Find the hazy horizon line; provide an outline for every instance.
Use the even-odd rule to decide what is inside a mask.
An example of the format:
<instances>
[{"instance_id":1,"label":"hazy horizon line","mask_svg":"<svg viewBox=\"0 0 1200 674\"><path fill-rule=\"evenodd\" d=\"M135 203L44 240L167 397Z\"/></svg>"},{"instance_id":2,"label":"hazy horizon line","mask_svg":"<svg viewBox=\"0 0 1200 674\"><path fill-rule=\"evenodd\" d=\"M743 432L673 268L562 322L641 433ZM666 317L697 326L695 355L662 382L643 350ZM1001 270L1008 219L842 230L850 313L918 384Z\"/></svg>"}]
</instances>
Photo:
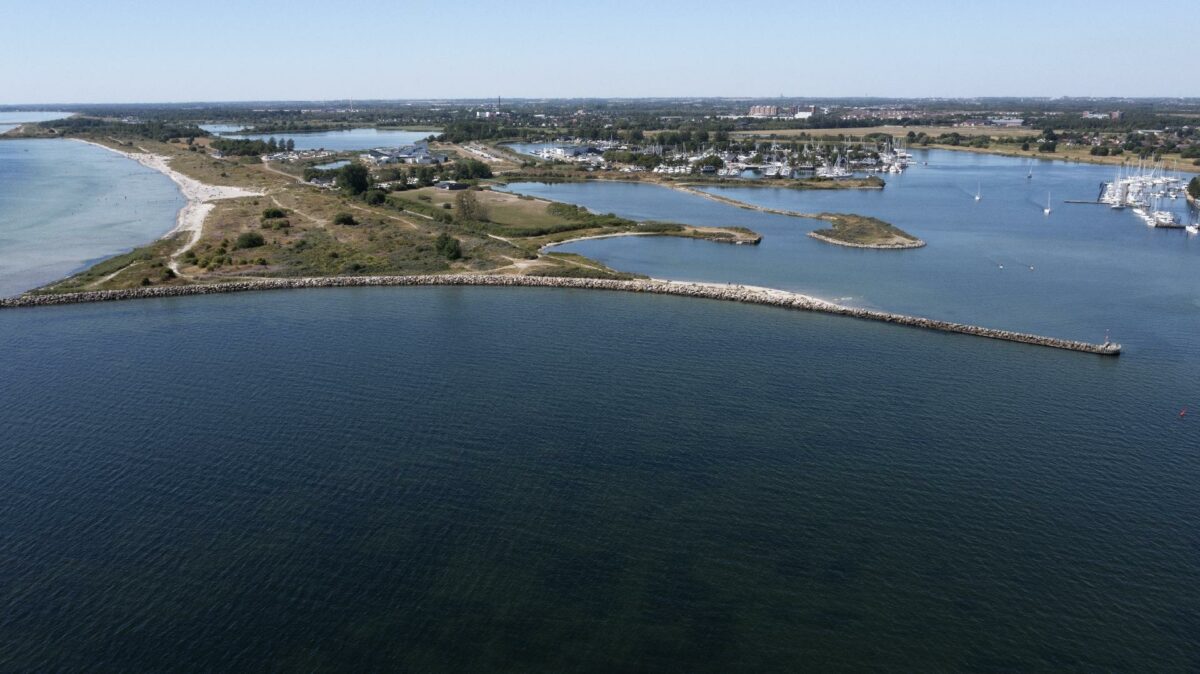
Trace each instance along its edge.
<instances>
[{"instance_id":1,"label":"hazy horizon line","mask_svg":"<svg viewBox=\"0 0 1200 674\"><path fill-rule=\"evenodd\" d=\"M586 101L771 101L775 100L846 101L929 101L956 102L1009 100L1024 101L1121 101L1142 102L1165 101L1200 102L1200 96L1144 95L1133 96L1111 95L997 95L961 96L930 95L926 96L838 95L794 95L770 96L712 95L614 96L510 96L379 98L292 98L248 99L88 101L52 101L0 103L0 108L43 108L53 106L219 105L226 104L270 104L359 102L364 104L393 103L491 102L496 100L521 102Z\"/></svg>"}]
</instances>

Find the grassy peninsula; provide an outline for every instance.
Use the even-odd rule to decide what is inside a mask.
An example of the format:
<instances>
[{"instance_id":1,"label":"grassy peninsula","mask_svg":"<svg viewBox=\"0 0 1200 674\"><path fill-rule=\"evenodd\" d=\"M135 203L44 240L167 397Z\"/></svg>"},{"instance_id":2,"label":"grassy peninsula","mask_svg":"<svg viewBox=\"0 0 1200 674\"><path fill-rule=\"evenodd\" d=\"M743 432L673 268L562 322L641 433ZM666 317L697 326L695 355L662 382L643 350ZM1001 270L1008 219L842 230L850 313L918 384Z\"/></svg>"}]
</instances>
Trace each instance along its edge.
<instances>
[{"instance_id":1,"label":"grassy peninsula","mask_svg":"<svg viewBox=\"0 0 1200 674\"><path fill-rule=\"evenodd\" d=\"M853 247L881 249L906 249L923 247L925 242L890 224L876 218L852 214L822 213L815 216L831 223L831 227L810 232L809 236L828 243Z\"/></svg>"},{"instance_id":2,"label":"grassy peninsula","mask_svg":"<svg viewBox=\"0 0 1200 674\"><path fill-rule=\"evenodd\" d=\"M727 244L758 244L762 237L745 227L703 227L670 222L642 222L504 191L504 182L523 181L634 180L704 194L686 185L736 184L753 185L755 181L623 172L615 169L589 171L556 162L527 161L493 140L441 140L428 146L446 159L435 165L368 165L354 153L266 153L219 139L183 122L130 123L90 117L77 117L25 127L27 135L71 138L101 145L163 172L180 185L188 202L175 229L162 238L32 292L37 294L230 283L257 279L397 275L460 274L581 277L608 279L635 278L585 257L553 249L570 240L615 236L673 236ZM820 232L822 240L865 247L900 248L924 244L882 221L850 215L785 213L797 217L827 219L834 227ZM879 189L884 181L873 177L846 181L815 179L787 181L792 189ZM350 160L350 165L330 171L318 168L334 159Z\"/></svg>"},{"instance_id":3,"label":"grassy peninsula","mask_svg":"<svg viewBox=\"0 0 1200 674\"><path fill-rule=\"evenodd\" d=\"M427 184L382 187L390 176L355 163L353 172L363 182L356 187L322 187L307 182L297 166L265 161L257 157L215 154L207 137L151 137L130 124L129 130L107 124L100 133L48 128L46 132L92 142L155 165L176 180L215 188L244 189L249 196L207 197L188 194L192 227L184 227L185 213L181 213L179 226L169 235L36 291L46 293L221 283L260 278L401 274L505 274L623 279L634 277L584 257L542 249L566 239L619 235L677 236L727 243L758 243L759 235L743 228L697 227L661 222L638 222L608 214L597 214L572 206L494 190L489 177L464 180L465 189L444 189ZM455 165L473 161L458 154Z\"/></svg>"}]
</instances>

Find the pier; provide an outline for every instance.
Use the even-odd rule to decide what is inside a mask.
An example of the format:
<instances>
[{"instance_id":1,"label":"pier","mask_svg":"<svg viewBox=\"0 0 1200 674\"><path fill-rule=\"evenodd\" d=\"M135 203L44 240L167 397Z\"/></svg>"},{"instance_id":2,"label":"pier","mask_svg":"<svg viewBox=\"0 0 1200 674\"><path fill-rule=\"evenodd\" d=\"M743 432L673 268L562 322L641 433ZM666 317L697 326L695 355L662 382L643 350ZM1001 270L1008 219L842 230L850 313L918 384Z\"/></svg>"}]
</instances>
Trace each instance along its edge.
<instances>
[{"instance_id":1,"label":"pier","mask_svg":"<svg viewBox=\"0 0 1200 674\"><path fill-rule=\"evenodd\" d=\"M825 313L951 333L968 335L1106 356L1118 356L1122 345L1113 342L1092 343L989 328L868 309L848 307L798 293L762 287L727 284L687 282L650 279L622 280L582 278L458 274L453 275L365 276L256 279L216 284L168 286L55 294L26 295L0 300L0 309L50 306L85 303L288 289L403 286L460 286L539 287L602 290L672 295L730 301Z\"/></svg>"}]
</instances>

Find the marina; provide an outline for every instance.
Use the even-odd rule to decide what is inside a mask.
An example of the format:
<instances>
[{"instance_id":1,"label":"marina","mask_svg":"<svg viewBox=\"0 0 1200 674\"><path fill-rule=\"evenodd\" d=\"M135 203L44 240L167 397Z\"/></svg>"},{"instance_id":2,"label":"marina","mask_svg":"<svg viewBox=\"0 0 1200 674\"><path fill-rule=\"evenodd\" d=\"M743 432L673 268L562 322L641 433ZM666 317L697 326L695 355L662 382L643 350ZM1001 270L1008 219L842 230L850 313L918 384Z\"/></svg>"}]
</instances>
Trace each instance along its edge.
<instances>
[{"instance_id":1,"label":"marina","mask_svg":"<svg viewBox=\"0 0 1200 674\"><path fill-rule=\"evenodd\" d=\"M1098 202L1116 210L1128 208L1149 227L1169 229L1182 229L1186 226L1181 223L1178 214L1164 207L1164 200L1176 201L1183 196L1187 181L1178 174L1168 174L1161 163L1147 165L1143 162L1136 167L1120 167L1114 180L1102 185Z\"/></svg>"}]
</instances>

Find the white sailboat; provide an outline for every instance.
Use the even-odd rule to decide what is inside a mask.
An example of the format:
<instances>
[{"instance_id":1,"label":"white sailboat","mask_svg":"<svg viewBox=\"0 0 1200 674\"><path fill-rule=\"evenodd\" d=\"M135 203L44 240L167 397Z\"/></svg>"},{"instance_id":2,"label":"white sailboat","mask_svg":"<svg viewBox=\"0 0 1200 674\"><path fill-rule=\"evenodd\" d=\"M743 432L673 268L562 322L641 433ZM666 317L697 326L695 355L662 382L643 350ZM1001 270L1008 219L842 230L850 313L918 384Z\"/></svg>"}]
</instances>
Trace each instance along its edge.
<instances>
[{"instance_id":1,"label":"white sailboat","mask_svg":"<svg viewBox=\"0 0 1200 674\"><path fill-rule=\"evenodd\" d=\"M1049 215L1051 212L1051 196L1048 191L1046 206L1043 211L1045 215Z\"/></svg>"},{"instance_id":2,"label":"white sailboat","mask_svg":"<svg viewBox=\"0 0 1200 674\"><path fill-rule=\"evenodd\" d=\"M982 197L981 196L981 183L980 183L978 184L977 185L977 191L974 197L975 202L976 201L980 201Z\"/></svg>"},{"instance_id":3,"label":"white sailboat","mask_svg":"<svg viewBox=\"0 0 1200 674\"><path fill-rule=\"evenodd\" d=\"M1026 177L1027 180L1032 179L1032 169L1033 165L1030 161L1028 173Z\"/></svg>"}]
</instances>

